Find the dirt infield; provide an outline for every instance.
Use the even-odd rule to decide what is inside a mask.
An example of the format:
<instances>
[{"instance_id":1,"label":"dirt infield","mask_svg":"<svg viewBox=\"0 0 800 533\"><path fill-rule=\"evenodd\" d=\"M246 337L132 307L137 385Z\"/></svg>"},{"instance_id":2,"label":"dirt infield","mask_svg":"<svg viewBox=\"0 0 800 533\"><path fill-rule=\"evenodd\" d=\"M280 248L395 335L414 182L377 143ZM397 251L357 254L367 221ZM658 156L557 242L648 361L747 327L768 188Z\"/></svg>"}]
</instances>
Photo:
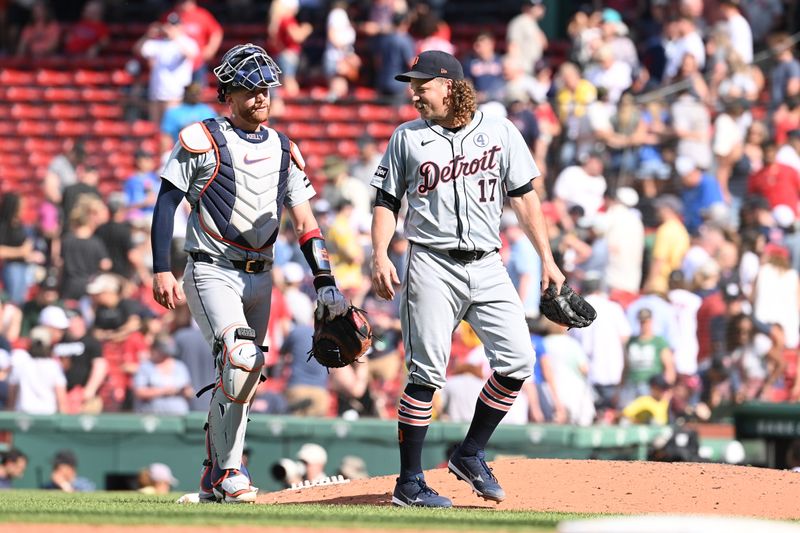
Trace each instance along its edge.
<instances>
[{"instance_id":1,"label":"dirt infield","mask_svg":"<svg viewBox=\"0 0 800 533\"><path fill-rule=\"evenodd\" d=\"M631 514L691 514L743 516L771 519L800 519L800 473L716 464L570 460L506 459L490 463L508 495L507 501L496 504L477 498L465 483L457 480L444 469L425 471L430 485L442 494L451 497L456 507L507 510L553 511L587 513ZM269 505L300 503L390 505L394 479L391 475L341 484L275 492L261 495L256 503ZM111 533L118 531L129 533L181 533L219 531L219 527L145 526L122 527L110 526L13 524L14 533ZM286 533L352 533L352 529L265 528L261 527L234 526L224 528L229 533L281 532Z\"/></svg>"},{"instance_id":2,"label":"dirt infield","mask_svg":"<svg viewBox=\"0 0 800 533\"><path fill-rule=\"evenodd\" d=\"M490 463L509 497L500 504L485 501L473 495L468 485L456 479L444 469L426 471L426 479L431 487L452 499L455 507L478 507L508 510L559 511L565 512L637 514L645 513L710 514L747 516L775 519L800 518L800 474L784 471L716 464L570 460L506 459ZM302 503L359 504L390 505L394 477L381 477L344 484L275 492L259 496L258 504Z\"/></svg>"}]
</instances>

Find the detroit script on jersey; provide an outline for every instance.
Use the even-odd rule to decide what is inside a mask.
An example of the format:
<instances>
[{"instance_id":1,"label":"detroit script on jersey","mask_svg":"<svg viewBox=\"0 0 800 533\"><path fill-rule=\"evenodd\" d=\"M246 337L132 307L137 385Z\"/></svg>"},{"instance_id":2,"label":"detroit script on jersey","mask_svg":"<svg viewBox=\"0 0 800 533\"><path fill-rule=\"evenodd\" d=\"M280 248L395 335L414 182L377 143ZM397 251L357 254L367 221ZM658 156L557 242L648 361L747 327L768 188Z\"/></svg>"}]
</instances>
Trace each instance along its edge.
<instances>
[{"instance_id":1,"label":"detroit script on jersey","mask_svg":"<svg viewBox=\"0 0 800 533\"><path fill-rule=\"evenodd\" d=\"M485 171L495 167L497 163L496 154L501 150L500 146L495 145L488 150L484 151L482 157L475 158L470 161L466 161L465 155L457 155L447 166L441 167L435 162L429 161L422 164L419 169L422 180L417 189L419 194L424 194L435 189L439 183L445 183L456 179L460 177L465 177L476 174L480 171Z\"/></svg>"}]
</instances>

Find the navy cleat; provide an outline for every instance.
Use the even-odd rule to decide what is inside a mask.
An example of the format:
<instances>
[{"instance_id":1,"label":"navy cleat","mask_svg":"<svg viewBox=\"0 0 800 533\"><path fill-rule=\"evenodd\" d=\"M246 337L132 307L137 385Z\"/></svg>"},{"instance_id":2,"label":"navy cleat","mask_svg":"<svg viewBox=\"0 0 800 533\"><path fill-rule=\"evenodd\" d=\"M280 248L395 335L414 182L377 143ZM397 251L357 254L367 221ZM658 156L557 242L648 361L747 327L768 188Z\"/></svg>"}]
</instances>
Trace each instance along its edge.
<instances>
[{"instance_id":1,"label":"navy cleat","mask_svg":"<svg viewBox=\"0 0 800 533\"><path fill-rule=\"evenodd\" d=\"M460 450L458 447L450 457L448 464L448 470L459 479L468 483L479 497L497 502L502 502L505 498L505 492L499 484L491 469L485 461L485 451L479 450L476 456L465 456L460 454Z\"/></svg>"},{"instance_id":2,"label":"navy cleat","mask_svg":"<svg viewBox=\"0 0 800 533\"><path fill-rule=\"evenodd\" d=\"M397 506L413 506L439 508L449 508L453 506L451 500L440 495L426 484L423 474L421 473L403 483L398 477L392 498L392 503Z\"/></svg>"}]
</instances>

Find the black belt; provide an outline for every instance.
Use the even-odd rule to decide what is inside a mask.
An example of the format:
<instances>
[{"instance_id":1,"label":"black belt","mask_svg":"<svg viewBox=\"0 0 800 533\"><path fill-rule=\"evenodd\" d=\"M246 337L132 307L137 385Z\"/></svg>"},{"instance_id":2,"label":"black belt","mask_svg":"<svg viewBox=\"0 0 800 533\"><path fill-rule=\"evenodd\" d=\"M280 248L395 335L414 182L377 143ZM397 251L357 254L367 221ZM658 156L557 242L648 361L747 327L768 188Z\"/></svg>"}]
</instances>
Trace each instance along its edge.
<instances>
[{"instance_id":1,"label":"black belt","mask_svg":"<svg viewBox=\"0 0 800 533\"><path fill-rule=\"evenodd\" d=\"M266 261L262 260L251 260L243 261L225 260L236 269L249 273L260 273L266 269ZM198 262L214 264L219 264L220 262L213 259L209 254L202 252L191 252L190 255L194 262Z\"/></svg>"},{"instance_id":2,"label":"black belt","mask_svg":"<svg viewBox=\"0 0 800 533\"><path fill-rule=\"evenodd\" d=\"M495 252L496 250L485 251L477 250L469 251L471 250L464 250L452 249L445 252L452 258L459 261L468 263L479 260L491 253Z\"/></svg>"}]
</instances>

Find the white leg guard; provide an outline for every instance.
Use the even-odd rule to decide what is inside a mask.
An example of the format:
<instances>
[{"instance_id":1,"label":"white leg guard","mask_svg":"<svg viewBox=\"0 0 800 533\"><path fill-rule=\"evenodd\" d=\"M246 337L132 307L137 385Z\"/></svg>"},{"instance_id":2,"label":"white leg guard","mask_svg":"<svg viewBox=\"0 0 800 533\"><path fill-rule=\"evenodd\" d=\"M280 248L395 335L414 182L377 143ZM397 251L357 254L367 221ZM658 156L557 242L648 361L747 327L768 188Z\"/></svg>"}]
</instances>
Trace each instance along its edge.
<instances>
[{"instance_id":1,"label":"white leg guard","mask_svg":"<svg viewBox=\"0 0 800 533\"><path fill-rule=\"evenodd\" d=\"M255 336L255 331L243 324L234 324L224 329L218 343L217 364L219 372L219 381L212 397L208 421L212 455L221 470L236 469L240 468L250 401L254 396L261 379L261 371L265 361L264 355L261 349L253 343Z\"/></svg>"}]
</instances>

